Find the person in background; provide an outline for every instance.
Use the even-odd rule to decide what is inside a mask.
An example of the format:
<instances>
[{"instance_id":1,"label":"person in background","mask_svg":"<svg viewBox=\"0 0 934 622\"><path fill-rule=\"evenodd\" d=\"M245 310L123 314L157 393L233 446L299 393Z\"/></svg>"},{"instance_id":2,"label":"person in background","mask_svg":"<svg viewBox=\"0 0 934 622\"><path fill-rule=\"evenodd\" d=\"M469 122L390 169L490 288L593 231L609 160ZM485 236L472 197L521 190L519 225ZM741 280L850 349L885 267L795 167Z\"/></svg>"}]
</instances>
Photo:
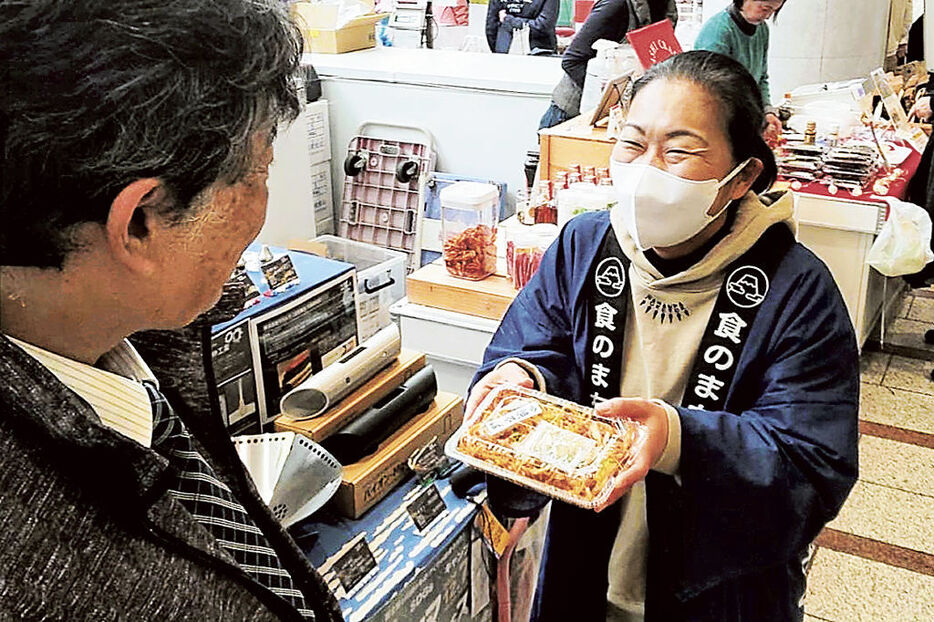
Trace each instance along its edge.
<instances>
[{"instance_id":1,"label":"person in background","mask_svg":"<svg viewBox=\"0 0 934 622\"><path fill-rule=\"evenodd\" d=\"M886 54L883 66L886 72L893 70L897 65L902 64L906 61L909 32L913 18L913 0L891 0L888 25Z\"/></svg>"},{"instance_id":2,"label":"person in background","mask_svg":"<svg viewBox=\"0 0 934 622\"><path fill-rule=\"evenodd\" d=\"M756 80L766 112L764 132L767 138L774 138L781 134L782 128L778 113L771 105L768 68L769 30L766 21L779 13L786 0L734 0L725 10L714 15L703 25L695 41L694 49L712 51L727 55L741 63L752 75Z\"/></svg>"},{"instance_id":3,"label":"person in background","mask_svg":"<svg viewBox=\"0 0 934 622\"><path fill-rule=\"evenodd\" d=\"M257 494L219 418L166 400L168 391L126 338L140 331L183 327L215 305L243 250L261 229L266 212L268 170L276 127L300 113L295 80L302 49L300 34L275 0L72 0L0 0L0 330L0 620L203 620L335 622L343 618L334 595Z\"/></svg>"},{"instance_id":4,"label":"person in background","mask_svg":"<svg viewBox=\"0 0 934 622\"><path fill-rule=\"evenodd\" d=\"M906 55L905 62L908 63L924 60L923 38L924 36L924 14L922 13L914 22L909 29L906 47Z\"/></svg>"},{"instance_id":5,"label":"person in background","mask_svg":"<svg viewBox=\"0 0 934 622\"><path fill-rule=\"evenodd\" d=\"M608 163L619 200L610 211L575 216L546 253L535 275L516 297L496 331L471 386L465 415L469 420L492 387L506 382L596 407L598 415L642 421L647 440L619 484L596 512L552 499L534 617L535 621L692 622L801 622L808 546L839 510L857 478L859 363L854 331L844 301L826 265L794 238L793 197L788 193L761 195L776 178L776 160L759 132L764 112L756 80L734 59L706 51L687 51L654 66L634 84L630 110ZM487 489L492 511L507 520L533 515L548 499L490 476ZM759 311L743 319L741 308Z\"/></svg>"},{"instance_id":6,"label":"person in background","mask_svg":"<svg viewBox=\"0 0 934 622\"><path fill-rule=\"evenodd\" d=\"M597 56L592 44L600 39L623 42L627 32L669 18L673 24L677 24L677 8L675 0L598 0L581 28L575 35L562 58L563 74L553 93L551 103L540 121L539 129L552 127L580 114L579 108L585 80L588 61Z\"/></svg>"},{"instance_id":7,"label":"person in background","mask_svg":"<svg viewBox=\"0 0 934 622\"><path fill-rule=\"evenodd\" d=\"M559 0L489 0L486 22L486 36L491 51L495 53L508 53L512 42L514 32L524 27L529 27L529 42L530 52L535 54L554 53L557 48L555 29L559 10Z\"/></svg>"},{"instance_id":8,"label":"person in background","mask_svg":"<svg viewBox=\"0 0 934 622\"><path fill-rule=\"evenodd\" d=\"M934 140L929 140L921 157L917 171L909 183L907 200L924 208L934 221ZM932 93L934 93L934 73L929 73L929 80L925 88L926 94L918 98L908 114L909 118L914 118L924 123L931 123L934 119L934 109L932 109ZM923 14L912 27L909 42L908 62L923 60ZM902 277L911 288L928 288L934 281L934 262L928 264L918 273ZM923 339L925 343L934 344L934 328L925 332ZM929 375L934 381L934 368ZM934 238L930 246L934 251ZM918 57L912 57L914 52Z\"/></svg>"}]
</instances>

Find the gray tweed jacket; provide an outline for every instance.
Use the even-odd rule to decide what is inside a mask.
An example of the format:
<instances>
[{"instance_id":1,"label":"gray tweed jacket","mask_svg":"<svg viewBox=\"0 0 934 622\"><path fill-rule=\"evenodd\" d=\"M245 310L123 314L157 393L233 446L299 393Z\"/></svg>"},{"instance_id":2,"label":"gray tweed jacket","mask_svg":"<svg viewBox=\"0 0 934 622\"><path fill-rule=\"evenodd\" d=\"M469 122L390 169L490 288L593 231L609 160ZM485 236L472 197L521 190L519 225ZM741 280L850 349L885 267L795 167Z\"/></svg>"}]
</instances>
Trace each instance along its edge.
<instances>
[{"instance_id":1,"label":"gray tweed jacket","mask_svg":"<svg viewBox=\"0 0 934 622\"><path fill-rule=\"evenodd\" d=\"M301 620L300 616L284 601L252 581L180 504L168 496L169 466L162 457L103 426L91 407L5 337L0 336L0 620L223 620L240 621ZM177 387L168 382L169 399L191 431L201 451L254 518L314 610L319 622L341 620L339 607L318 574L261 501L217 418L192 416L190 407L172 399L182 397ZM171 352L163 340L162 353Z\"/></svg>"}]
</instances>

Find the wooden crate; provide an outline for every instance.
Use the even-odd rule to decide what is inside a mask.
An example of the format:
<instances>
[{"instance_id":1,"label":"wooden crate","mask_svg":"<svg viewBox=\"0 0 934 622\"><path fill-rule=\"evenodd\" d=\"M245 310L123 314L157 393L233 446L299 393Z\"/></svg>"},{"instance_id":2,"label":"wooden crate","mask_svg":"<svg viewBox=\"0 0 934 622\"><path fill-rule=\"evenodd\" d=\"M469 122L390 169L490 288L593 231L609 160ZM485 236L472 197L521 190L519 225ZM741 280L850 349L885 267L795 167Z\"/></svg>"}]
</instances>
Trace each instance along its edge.
<instances>
[{"instance_id":1,"label":"wooden crate","mask_svg":"<svg viewBox=\"0 0 934 622\"><path fill-rule=\"evenodd\" d=\"M540 131L540 156L539 179L554 179L554 172L561 170L566 170L573 164L579 164L583 166L608 167L610 158L615 142L606 136L606 128L589 126L590 114L588 113L576 117L554 127Z\"/></svg>"},{"instance_id":2,"label":"wooden crate","mask_svg":"<svg viewBox=\"0 0 934 622\"><path fill-rule=\"evenodd\" d=\"M412 273L407 279L406 289L409 302L425 306L497 320L502 318L517 293L510 278L501 274L495 274L478 281L473 281L454 277L447 272L442 260L438 260Z\"/></svg>"},{"instance_id":3,"label":"wooden crate","mask_svg":"<svg viewBox=\"0 0 934 622\"><path fill-rule=\"evenodd\" d=\"M336 404L320 416L307 419L296 418L285 414L278 416L273 423L277 432L291 431L308 437L316 442L320 442L358 417L369 408L388 395L426 365L426 354L403 349L396 360L359 388Z\"/></svg>"}]
</instances>

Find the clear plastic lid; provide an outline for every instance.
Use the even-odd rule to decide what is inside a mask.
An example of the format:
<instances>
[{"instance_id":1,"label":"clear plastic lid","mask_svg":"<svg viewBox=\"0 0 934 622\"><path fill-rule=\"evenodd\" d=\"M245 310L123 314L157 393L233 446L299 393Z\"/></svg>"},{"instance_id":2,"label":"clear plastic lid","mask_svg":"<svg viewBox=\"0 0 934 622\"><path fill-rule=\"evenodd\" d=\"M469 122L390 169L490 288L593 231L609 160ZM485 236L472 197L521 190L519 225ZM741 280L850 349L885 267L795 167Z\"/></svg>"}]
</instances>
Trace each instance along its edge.
<instances>
[{"instance_id":1,"label":"clear plastic lid","mask_svg":"<svg viewBox=\"0 0 934 622\"><path fill-rule=\"evenodd\" d=\"M595 508L607 499L645 442L646 431L643 424L627 420L597 416L592 409L536 391L512 385L501 385L492 389L470 418L464 422L447 443L445 449L448 454L478 469L544 494L584 508Z\"/></svg>"},{"instance_id":2,"label":"clear plastic lid","mask_svg":"<svg viewBox=\"0 0 934 622\"><path fill-rule=\"evenodd\" d=\"M537 225L515 227L508 229L507 234L512 241L515 248L533 248L544 250L548 248L558 235L560 230L557 225L547 223L535 224Z\"/></svg>"}]
</instances>

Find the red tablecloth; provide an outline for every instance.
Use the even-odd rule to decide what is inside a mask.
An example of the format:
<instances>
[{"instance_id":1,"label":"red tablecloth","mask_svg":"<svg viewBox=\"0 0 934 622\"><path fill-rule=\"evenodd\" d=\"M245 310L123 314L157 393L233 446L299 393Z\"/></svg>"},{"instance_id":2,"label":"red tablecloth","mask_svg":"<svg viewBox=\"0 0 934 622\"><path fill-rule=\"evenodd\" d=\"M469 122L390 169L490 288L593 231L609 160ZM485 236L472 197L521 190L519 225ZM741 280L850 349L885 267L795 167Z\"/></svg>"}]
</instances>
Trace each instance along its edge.
<instances>
[{"instance_id":1,"label":"red tablecloth","mask_svg":"<svg viewBox=\"0 0 934 622\"><path fill-rule=\"evenodd\" d=\"M864 186L862 195L856 197L848 189L840 188L834 196L828 190L828 186L815 182L802 183L801 188L794 191L814 195L835 198L856 200L884 204L883 200L872 192L872 185L881 174L874 177ZM908 185L918 168L922 156L906 142L899 143L912 149L911 153L902 164L897 166L906 172L904 177L890 184L888 196L892 196L904 200L907 195ZM793 180L779 176L779 180L789 183Z\"/></svg>"}]
</instances>

